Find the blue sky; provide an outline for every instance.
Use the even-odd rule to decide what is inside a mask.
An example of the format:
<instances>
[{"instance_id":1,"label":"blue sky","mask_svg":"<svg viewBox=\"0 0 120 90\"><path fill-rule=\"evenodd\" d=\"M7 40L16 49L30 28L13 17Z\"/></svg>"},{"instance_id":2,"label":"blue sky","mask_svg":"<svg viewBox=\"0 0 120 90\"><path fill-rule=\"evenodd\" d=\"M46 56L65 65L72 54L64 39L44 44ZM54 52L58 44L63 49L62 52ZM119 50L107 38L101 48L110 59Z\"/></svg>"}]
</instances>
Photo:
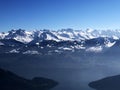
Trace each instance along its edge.
<instances>
[{"instance_id":1,"label":"blue sky","mask_svg":"<svg viewBox=\"0 0 120 90\"><path fill-rule=\"evenodd\" d=\"M85 30L86 28L101 29L120 29L120 0L0 0L0 31L8 31L12 29L18 29L20 28L28 30L32 30L37 29L37 30L42 29L49 29L56 30L64 28L83 29Z\"/></svg>"}]
</instances>

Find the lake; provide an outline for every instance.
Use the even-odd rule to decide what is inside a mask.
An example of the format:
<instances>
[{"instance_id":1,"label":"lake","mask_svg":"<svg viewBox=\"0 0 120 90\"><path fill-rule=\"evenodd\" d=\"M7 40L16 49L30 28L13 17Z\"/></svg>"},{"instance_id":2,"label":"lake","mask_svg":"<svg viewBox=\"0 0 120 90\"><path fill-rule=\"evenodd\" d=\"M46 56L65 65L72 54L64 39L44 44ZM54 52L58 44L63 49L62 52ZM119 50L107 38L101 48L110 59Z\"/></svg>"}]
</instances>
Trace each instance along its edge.
<instances>
[{"instance_id":1,"label":"lake","mask_svg":"<svg viewBox=\"0 0 120 90\"><path fill-rule=\"evenodd\" d=\"M81 57L81 56L76 57L74 56L58 56L60 57L52 56L18 56L14 55L16 56L1 57L3 58L0 61L0 66L13 72L19 75L29 79L37 76L38 77L44 77L52 79L59 82L59 85L52 89L53 90L95 90L88 86L88 83L106 77L120 74L120 64L119 66L120 61L118 57L109 56L109 57L105 55L105 56L98 55L88 56Z\"/></svg>"}]
</instances>

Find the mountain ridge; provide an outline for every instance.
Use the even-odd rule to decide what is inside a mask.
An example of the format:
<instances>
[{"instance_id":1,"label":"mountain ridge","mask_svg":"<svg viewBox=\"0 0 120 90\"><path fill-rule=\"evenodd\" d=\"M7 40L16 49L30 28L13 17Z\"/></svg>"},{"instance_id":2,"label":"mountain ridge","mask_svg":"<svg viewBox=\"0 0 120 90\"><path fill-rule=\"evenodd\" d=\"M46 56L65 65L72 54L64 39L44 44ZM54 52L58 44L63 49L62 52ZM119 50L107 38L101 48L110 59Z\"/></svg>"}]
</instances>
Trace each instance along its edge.
<instances>
[{"instance_id":1,"label":"mountain ridge","mask_svg":"<svg viewBox=\"0 0 120 90\"><path fill-rule=\"evenodd\" d=\"M0 33L0 44L1 52L8 53L14 53L31 54L41 54L45 53L49 54L54 53L62 53L67 51L67 52L71 51L72 52L79 51L77 52L82 52L83 49L86 52L93 52L98 53L108 49L109 48L113 47L118 45L120 41L120 32L119 30L113 31L112 30L108 31L100 31L88 29L85 31L80 30L64 29L57 31L44 30L34 31L28 31L20 29L18 30L12 30L7 33Z\"/></svg>"},{"instance_id":2,"label":"mountain ridge","mask_svg":"<svg viewBox=\"0 0 120 90\"><path fill-rule=\"evenodd\" d=\"M112 38L116 40L118 40L120 37L120 30L114 30L116 31L110 30L95 30L87 29L86 31L80 30L67 29L57 30L59 31L44 30L28 31L20 29L16 30L13 30L9 31L6 33L0 33L0 39L14 39L18 41L26 44L29 43L34 40L39 39L39 41L48 40L53 40L58 42L61 41L78 41L91 39L101 37L107 37Z\"/></svg>"}]
</instances>

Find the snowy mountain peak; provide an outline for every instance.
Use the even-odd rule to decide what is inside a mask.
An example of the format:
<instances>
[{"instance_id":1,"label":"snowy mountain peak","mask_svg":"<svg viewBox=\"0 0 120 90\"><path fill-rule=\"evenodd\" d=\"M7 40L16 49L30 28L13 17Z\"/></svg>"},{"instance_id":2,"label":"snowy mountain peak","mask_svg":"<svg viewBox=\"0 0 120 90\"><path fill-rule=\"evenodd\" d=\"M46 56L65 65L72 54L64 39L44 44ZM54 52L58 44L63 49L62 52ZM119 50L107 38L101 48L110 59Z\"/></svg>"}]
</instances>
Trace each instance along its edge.
<instances>
[{"instance_id":1,"label":"snowy mountain peak","mask_svg":"<svg viewBox=\"0 0 120 90\"><path fill-rule=\"evenodd\" d=\"M88 29L85 31L81 30L65 29L60 30L56 31L46 30L47 29L41 30L31 31L21 30L23 29L20 29L16 30L12 30L7 32L9 33L0 33L0 39L13 39L23 43L29 43L33 41L38 41L49 40L53 40L58 42L59 41L76 41L87 40L100 37L109 37L114 39L117 40L120 38L120 30L103 30L97 31L99 30Z\"/></svg>"},{"instance_id":2,"label":"snowy mountain peak","mask_svg":"<svg viewBox=\"0 0 120 90\"><path fill-rule=\"evenodd\" d=\"M87 31L85 32L89 33L91 33L95 30L89 28L85 30Z\"/></svg>"}]
</instances>

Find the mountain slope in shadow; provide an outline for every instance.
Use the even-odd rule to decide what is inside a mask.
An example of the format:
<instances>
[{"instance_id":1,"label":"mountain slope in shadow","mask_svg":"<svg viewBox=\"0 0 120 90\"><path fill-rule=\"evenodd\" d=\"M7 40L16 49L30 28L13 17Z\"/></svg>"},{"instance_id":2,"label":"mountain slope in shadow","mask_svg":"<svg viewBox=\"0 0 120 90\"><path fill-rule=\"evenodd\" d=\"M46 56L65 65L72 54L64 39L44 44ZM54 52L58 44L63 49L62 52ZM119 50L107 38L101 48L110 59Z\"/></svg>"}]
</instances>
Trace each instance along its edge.
<instances>
[{"instance_id":1,"label":"mountain slope in shadow","mask_svg":"<svg viewBox=\"0 0 120 90\"><path fill-rule=\"evenodd\" d=\"M20 77L15 74L11 72L6 70L0 69L0 90L49 90L51 88L55 87L58 83L50 79L48 79L40 77L36 77L31 80L25 79L21 77Z\"/></svg>"},{"instance_id":2,"label":"mountain slope in shadow","mask_svg":"<svg viewBox=\"0 0 120 90\"><path fill-rule=\"evenodd\" d=\"M120 75L116 75L118 76L113 76L101 79L102 80L94 81L90 83L89 84L90 87L95 89L98 90L120 90Z\"/></svg>"}]
</instances>

